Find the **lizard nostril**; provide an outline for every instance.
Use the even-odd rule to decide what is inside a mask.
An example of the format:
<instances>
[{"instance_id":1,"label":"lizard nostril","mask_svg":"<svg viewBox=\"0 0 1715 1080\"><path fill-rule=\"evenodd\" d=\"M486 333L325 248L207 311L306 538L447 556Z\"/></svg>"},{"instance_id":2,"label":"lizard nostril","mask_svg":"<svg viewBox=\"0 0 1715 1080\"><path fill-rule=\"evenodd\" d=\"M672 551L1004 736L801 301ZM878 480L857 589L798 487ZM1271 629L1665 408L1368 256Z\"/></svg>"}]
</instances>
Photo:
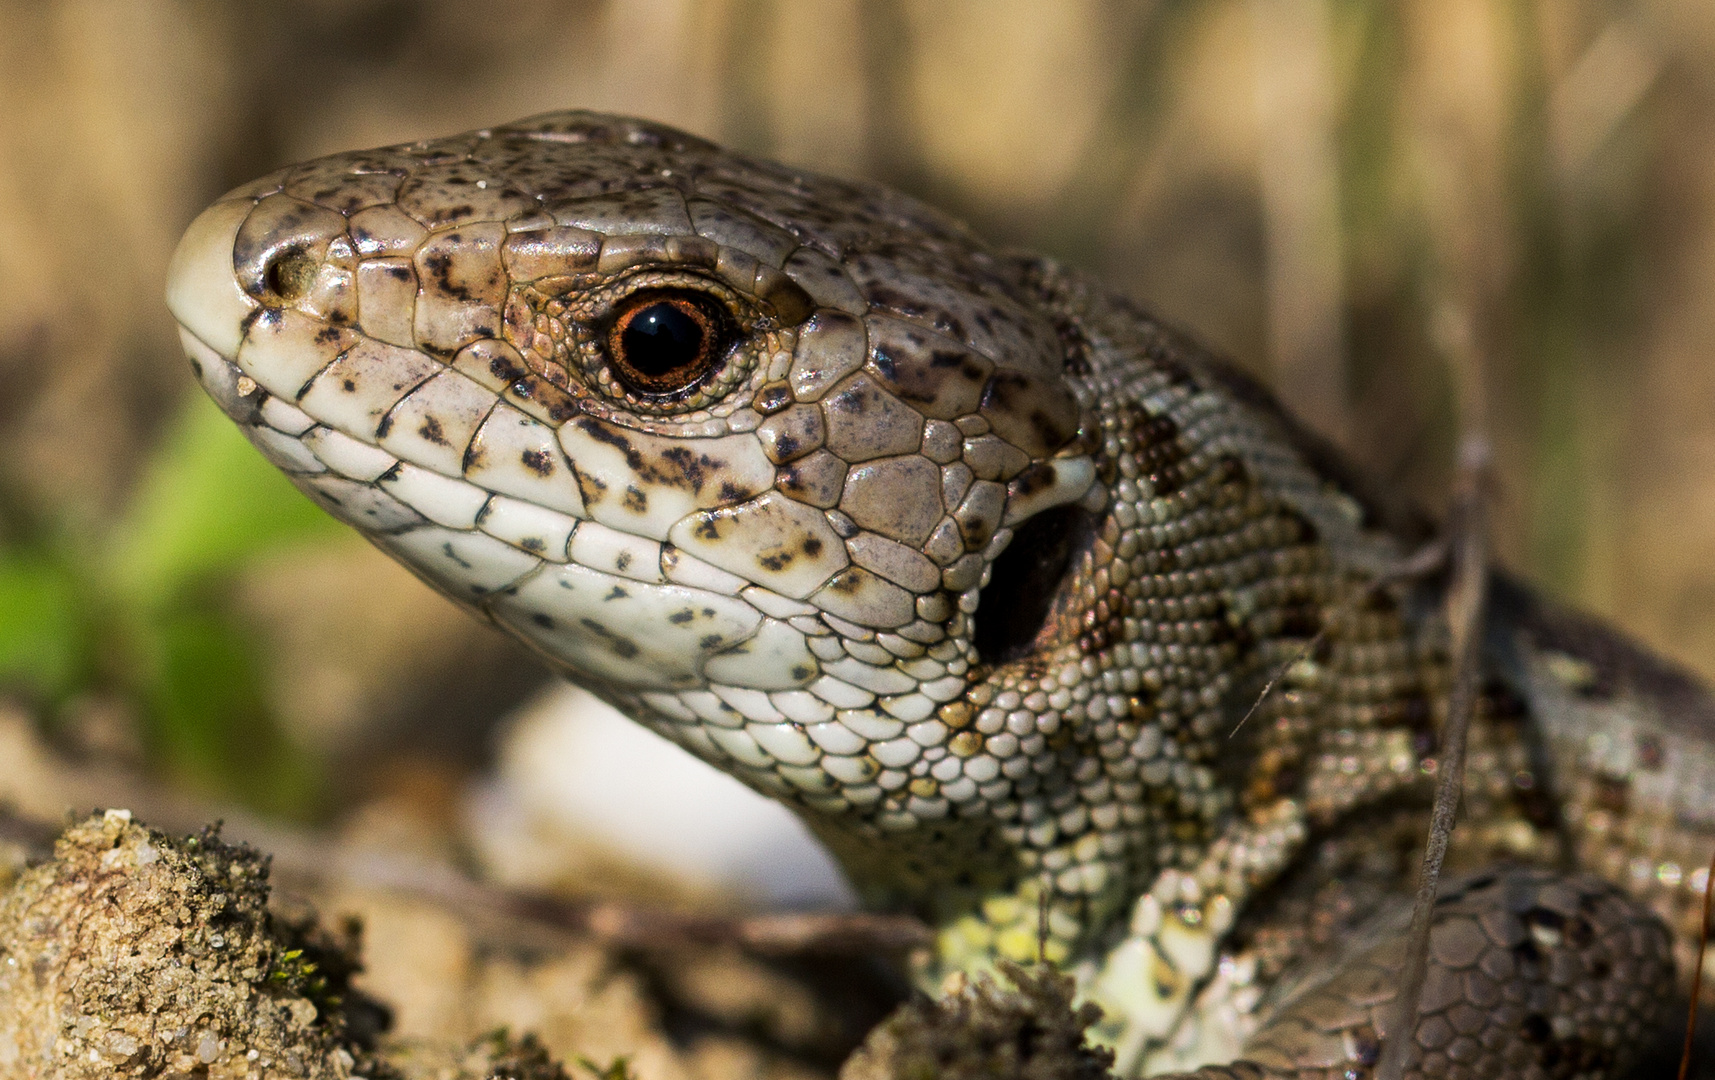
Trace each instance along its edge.
<instances>
[{"instance_id":1,"label":"lizard nostril","mask_svg":"<svg viewBox=\"0 0 1715 1080\"><path fill-rule=\"evenodd\" d=\"M652 290L631 296L616 315L608 334L608 349L616 377L636 392L651 395L677 394L696 386L718 363L731 339L730 321L714 302L693 292Z\"/></svg>"},{"instance_id":2,"label":"lizard nostril","mask_svg":"<svg viewBox=\"0 0 1715 1080\"><path fill-rule=\"evenodd\" d=\"M270 293L284 303L296 302L309 291L317 269L316 260L305 250L298 248L288 248L279 253L267 263L262 274L265 286Z\"/></svg>"}]
</instances>

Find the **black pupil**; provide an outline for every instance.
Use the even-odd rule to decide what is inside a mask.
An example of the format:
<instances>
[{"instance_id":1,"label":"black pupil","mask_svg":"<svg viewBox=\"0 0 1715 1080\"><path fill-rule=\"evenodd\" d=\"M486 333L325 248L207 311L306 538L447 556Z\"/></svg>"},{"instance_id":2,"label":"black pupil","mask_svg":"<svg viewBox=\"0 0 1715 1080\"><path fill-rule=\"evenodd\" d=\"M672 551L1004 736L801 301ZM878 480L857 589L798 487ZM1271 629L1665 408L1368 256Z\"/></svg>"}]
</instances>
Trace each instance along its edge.
<instances>
[{"instance_id":1,"label":"black pupil","mask_svg":"<svg viewBox=\"0 0 1715 1080\"><path fill-rule=\"evenodd\" d=\"M626 324L620 338L626 362L639 373L647 377L661 377L696 361L703 350L704 335L701 323L674 304L662 301L651 304L635 313Z\"/></svg>"}]
</instances>

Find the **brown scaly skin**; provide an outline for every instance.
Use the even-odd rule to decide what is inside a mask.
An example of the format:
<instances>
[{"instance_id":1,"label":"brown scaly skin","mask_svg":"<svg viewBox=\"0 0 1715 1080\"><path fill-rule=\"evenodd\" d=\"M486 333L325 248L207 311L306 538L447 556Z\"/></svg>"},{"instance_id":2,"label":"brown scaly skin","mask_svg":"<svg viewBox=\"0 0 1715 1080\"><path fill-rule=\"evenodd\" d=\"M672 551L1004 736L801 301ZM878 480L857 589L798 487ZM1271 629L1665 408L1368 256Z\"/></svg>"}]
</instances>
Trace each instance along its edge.
<instances>
[{"instance_id":1,"label":"brown scaly skin","mask_svg":"<svg viewBox=\"0 0 1715 1080\"><path fill-rule=\"evenodd\" d=\"M934 210L885 189L798 173L641 121L565 112L433 142L335 156L282 171L231 193L194 223L176 257L168 296L204 387L298 485L433 583L650 727L794 808L834 850L871 904L920 912L940 933L923 978L1043 955L1075 971L1125 1069L1157 1071L1243 1056L1273 1075L1363 1075L1373 1061L1394 953L1349 946L1384 934L1411 882L1448 671L1436 582L1394 574L1431 530L1364 484L1250 380L1054 262L995 252ZM1555 613L1498 581L1455 862L1513 867L1468 881L1441 914L1412 1068L1427 1078L1618 1074L1671 979L1670 938L1688 960L1696 875L1715 828L1704 791L1715 770L1715 709L1691 682L1605 631ZM708 351L652 353L630 319L679 319Z\"/></svg>"}]
</instances>

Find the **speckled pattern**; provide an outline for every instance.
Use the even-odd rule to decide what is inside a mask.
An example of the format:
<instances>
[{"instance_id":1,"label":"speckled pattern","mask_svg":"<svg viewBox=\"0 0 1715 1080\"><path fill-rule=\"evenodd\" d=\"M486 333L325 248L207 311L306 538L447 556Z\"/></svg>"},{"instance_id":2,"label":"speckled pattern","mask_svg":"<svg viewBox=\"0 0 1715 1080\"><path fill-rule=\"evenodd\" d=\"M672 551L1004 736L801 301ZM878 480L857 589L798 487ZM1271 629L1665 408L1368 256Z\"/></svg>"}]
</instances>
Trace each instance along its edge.
<instances>
[{"instance_id":1,"label":"speckled pattern","mask_svg":"<svg viewBox=\"0 0 1715 1080\"><path fill-rule=\"evenodd\" d=\"M196 373L215 400L301 489L426 579L649 727L796 809L840 858L869 903L919 912L940 931L921 978L1042 955L1075 971L1126 1071L1157 1071L1250 1057L1261 1075L1366 1076L1375 1051L1374 1011L1354 1006L1385 957L1319 951L1281 920L1329 911L1291 903L1292 890L1337 884L1355 845L1371 888L1344 890L1341 920L1376 926L1409 888L1447 672L1434 583L1377 583L1428 534L1410 513L1367 491L1255 384L1053 261L992 251L956 223L902 195L741 157L667 127L589 113L559 113L450 138L319 159L236 189L193 222L173 262L168 298ZM1715 841L1713 710L1702 692L1624 643L1509 592L1500 598L1455 855L1462 865L1581 863L1632 892L1517 867L1465 892L1437 928L1437 947L1532 895L1596 897L1540 965L1459 983L1437 952L1431 987L1460 987L1477 1009L1496 986L1529 1002L1466 1031L1443 995L1426 998L1415 1075L1490 1077L1530 1052L1548 1077L1602 1028L1642 1031L1670 978L1669 937L1641 902L1673 922L1681 962L1689 958L1701 851ZM613 328L640 296L689 297L731 334L695 379L665 395L625 374ZM1483 1044L1477 1057L1430 1033L1433 1020ZM1614 1050L1577 1075L1610 1076L1624 1054Z\"/></svg>"}]
</instances>

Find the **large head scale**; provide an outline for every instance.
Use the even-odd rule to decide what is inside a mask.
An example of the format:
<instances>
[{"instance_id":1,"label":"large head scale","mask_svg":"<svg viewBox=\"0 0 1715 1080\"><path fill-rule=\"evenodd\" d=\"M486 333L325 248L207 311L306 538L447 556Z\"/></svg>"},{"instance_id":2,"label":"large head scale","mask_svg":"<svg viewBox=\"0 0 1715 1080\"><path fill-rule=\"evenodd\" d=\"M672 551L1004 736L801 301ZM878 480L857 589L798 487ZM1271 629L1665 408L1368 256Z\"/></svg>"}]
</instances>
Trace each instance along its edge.
<instances>
[{"instance_id":1,"label":"large head scale","mask_svg":"<svg viewBox=\"0 0 1715 1080\"><path fill-rule=\"evenodd\" d=\"M995 256L949 220L905 197L745 159L668 128L586 113L561 113L436 141L333 156L271 174L228 195L193 222L173 261L168 299L202 384L261 450L309 494L443 591L523 639L567 673L675 740L772 795L887 830L958 815L1000 771L965 728L978 591L1015 525L1050 507L1099 497L1055 328L1026 297L1024 263Z\"/></svg>"}]
</instances>

